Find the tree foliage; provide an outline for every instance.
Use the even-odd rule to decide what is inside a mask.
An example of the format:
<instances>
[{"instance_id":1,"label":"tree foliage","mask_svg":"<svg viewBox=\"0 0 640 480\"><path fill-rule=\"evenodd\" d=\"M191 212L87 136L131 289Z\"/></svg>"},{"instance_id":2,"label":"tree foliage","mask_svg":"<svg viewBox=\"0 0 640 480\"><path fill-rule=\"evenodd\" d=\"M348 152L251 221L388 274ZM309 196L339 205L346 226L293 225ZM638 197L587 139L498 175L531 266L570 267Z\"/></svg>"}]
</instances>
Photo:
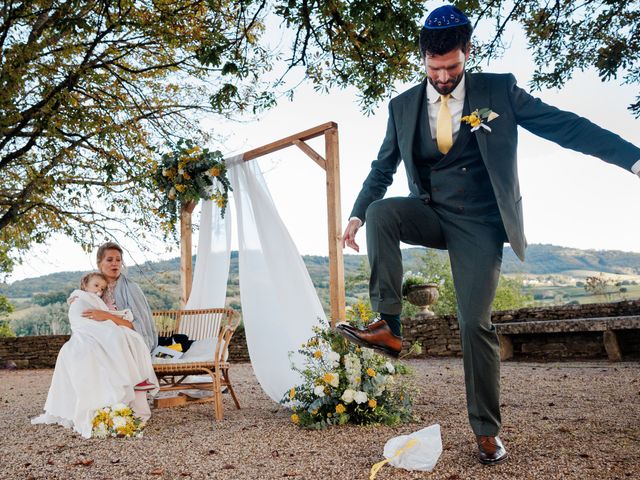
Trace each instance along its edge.
<instances>
[{"instance_id":1,"label":"tree foliage","mask_svg":"<svg viewBox=\"0 0 640 480\"><path fill-rule=\"evenodd\" d=\"M511 24L519 24L523 29L536 66L531 85L537 89L563 86L575 73L593 67L603 81L620 78L624 84L640 84L640 6L636 0L585 0L578 2L570 0L492 0L486 1L462 0L453 2L471 17L475 25L490 22L494 25L492 36L475 44L472 60L476 65L501 56L510 43L505 38L505 32ZM640 117L640 94L629 107L636 117Z\"/></svg>"},{"instance_id":2,"label":"tree foliage","mask_svg":"<svg viewBox=\"0 0 640 480\"><path fill-rule=\"evenodd\" d=\"M50 0L23 1L6 0L0 8L0 246L0 270L9 271L15 259L33 244L46 241L53 232L62 232L88 248L113 233L129 234L133 240L144 241L145 232L157 231L158 220L149 210L157 199L155 189L146 188L159 150L181 137L205 140L198 123L202 115L263 106L270 100L260 89L260 76L269 66L268 54L256 43L263 26L260 19L263 2L201 1L168 1L98 0L61 2Z\"/></svg>"}]
</instances>

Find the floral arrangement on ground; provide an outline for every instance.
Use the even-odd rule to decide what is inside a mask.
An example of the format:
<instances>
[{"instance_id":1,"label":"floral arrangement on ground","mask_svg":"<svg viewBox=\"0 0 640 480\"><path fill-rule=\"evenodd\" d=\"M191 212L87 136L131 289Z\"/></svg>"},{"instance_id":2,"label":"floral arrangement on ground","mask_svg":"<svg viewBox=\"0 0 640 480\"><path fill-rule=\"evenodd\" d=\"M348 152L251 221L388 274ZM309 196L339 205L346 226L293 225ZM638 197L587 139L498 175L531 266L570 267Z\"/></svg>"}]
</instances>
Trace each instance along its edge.
<instances>
[{"instance_id":1,"label":"floral arrangement on ground","mask_svg":"<svg viewBox=\"0 0 640 480\"><path fill-rule=\"evenodd\" d=\"M394 425L413 420L410 389L407 379L410 373L408 367L400 362L392 362L368 348L362 348L348 342L333 329L328 327L325 321L320 321L321 325L314 328L314 335L298 351L302 356L304 365L300 368L292 361L292 368L301 374L303 383L290 389L281 402L292 409L291 420L302 428L322 429L328 426L350 423L361 425L381 424ZM372 321L373 317L370 307L361 301L348 310L347 321L355 326L361 327Z\"/></svg>"},{"instance_id":2,"label":"floral arrangement on ground","mask_svg":"<svg viewBox=\"0 0 640 480\"><path fill-rule=\"evenodd\" d=\"M162 155L160 164L156 165L152 177L154 185L161 194L161 200L159 208L153 211L164 220L163 225L167 233L172 232L177 221L180 207L191 202L197 202L202 199L209 200L214 200L220 209L223 217L228 201L228 192L232 190L230 183L227 177L227 170L221 152L203 149L188 139L181 139L173 146L171 151Z\"/></svg>"},{"instance_id":3,"label":"floral arrangement on ground","mask_svg":"<svg viewBox=\"0 0 640 480\"><path fill-rule=\"evenodd\" d=\"M133 410L125 404L120 403L109 407L105 407L97 410L92 421L92 437L98 438L117 437L123 438L128 437L142 437L144 424L140 418L135 416Z\"/></svg>"}]
</instances>

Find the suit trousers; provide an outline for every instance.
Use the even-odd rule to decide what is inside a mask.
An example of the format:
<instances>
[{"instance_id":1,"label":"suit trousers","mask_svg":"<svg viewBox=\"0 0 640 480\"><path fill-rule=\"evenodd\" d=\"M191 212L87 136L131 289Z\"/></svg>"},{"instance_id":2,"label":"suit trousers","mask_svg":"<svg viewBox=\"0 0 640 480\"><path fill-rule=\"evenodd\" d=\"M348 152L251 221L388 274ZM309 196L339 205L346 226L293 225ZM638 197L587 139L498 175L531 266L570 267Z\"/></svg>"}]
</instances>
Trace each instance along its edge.
<instances>
[{"instance_id":1,"label":"suit trousers","mask_svg":"<svg viewBox=\"0 0 640 480\"><path fill-rule=\"evenodd\" d=\"M505 232L501 222L487 219L497 219L496 215L475 215L460 213L436 204L427 204L418 198L398 197L375 201L368 208L366 214L367 247L371 271L370 284L370 299L374 311L387 314L400 314L402 306L401 291L403 272L400 242L428 247L448 250L457 299L459 327L462 347L468 415L475 435L497 435L501 423L499 394L500 370L499 341L491 320L491 307L499 280Z\"/></svg>"}]
</instances>

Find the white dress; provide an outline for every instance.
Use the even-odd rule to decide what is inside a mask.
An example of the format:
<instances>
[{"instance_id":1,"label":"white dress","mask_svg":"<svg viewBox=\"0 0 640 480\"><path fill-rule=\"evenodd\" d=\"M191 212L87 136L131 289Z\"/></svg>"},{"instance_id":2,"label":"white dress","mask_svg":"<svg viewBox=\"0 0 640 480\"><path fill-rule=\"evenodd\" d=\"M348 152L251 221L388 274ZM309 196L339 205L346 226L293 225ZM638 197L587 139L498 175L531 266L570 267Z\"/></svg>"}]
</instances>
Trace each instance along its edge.
<instances>
[{"instance_id":1,"label":"white dress","mask_svg":"<svg viewBox=\"0 0 640 480\"><path fill-rule=\"evenodd\" d=\"M158 382L154 373L149 350L143 338L134 330L119 326L111 321L96 321L82 317L82 312L91 309L109 310L101 298L92 293L76 290L70 295L76 298L69 308L69 317L72 334L70 340L64 344L58 355L47 399L44 407L45 413L31 420L32 424L49 423L56 423L75 430L87 439L91 436L92 422L96 409L120 403L131 405L135 397L134 386L146 379L157 387L149 393L155 394L158 390Z\"/></svg>"}]
</instances>

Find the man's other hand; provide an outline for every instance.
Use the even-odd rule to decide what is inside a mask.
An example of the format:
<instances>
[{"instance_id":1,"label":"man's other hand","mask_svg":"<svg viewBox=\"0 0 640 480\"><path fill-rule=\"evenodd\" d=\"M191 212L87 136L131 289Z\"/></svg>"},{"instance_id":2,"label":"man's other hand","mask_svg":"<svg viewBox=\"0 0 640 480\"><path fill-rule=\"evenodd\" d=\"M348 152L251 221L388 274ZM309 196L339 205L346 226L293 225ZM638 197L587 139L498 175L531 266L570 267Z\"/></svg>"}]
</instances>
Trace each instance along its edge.
<instances>
[{"instance_id":1,"label":"man's other hand","mask_svg":"<svg viewBox=\"0 0 640 480\"><path fill-rule=\"evenodd\" d=\"M362 225L362 221L358 218L354 217L349 222L344 232L342 240L343 248L347 246L351 248L357 252L359 252L359 246L355 241L355 237L357 232Z\"/></svg>"}]
</instances>

